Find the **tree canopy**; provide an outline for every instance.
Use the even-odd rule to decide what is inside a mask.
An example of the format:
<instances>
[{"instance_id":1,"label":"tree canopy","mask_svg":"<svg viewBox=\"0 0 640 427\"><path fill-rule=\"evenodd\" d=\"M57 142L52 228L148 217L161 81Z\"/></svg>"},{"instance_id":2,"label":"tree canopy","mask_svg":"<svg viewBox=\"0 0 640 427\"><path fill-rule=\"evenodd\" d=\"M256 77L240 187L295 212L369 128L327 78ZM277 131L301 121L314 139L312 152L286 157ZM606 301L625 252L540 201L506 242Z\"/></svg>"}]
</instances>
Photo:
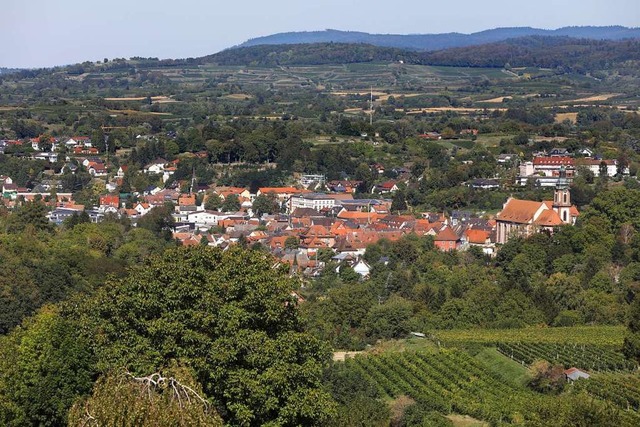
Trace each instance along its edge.
<instances>
[{"instance_id":1,"label":"tree canopy","mask_svg":"<svg viewBox=\"0 0 640 427\"><path fill-rule=\"evenodd\" d=\"M205 394L213 400L225 422L235 425L263 425L271 423L282 425L311 425L326 419L334 412L333 399L320 388L321 372L327 361L327 350L321 342L303 331L298 317L295 299L290 295L294 285L279 264L269 254L237 248L224 252L213 248L197 247L172 249L142 266L132 269L126 278L109 282L91 301L81 306L78 314L86 336L92 339L100 371L125 368L136 374L145 375L158 370L176 360L193 370Z\"/></svg>"}]
</instances>

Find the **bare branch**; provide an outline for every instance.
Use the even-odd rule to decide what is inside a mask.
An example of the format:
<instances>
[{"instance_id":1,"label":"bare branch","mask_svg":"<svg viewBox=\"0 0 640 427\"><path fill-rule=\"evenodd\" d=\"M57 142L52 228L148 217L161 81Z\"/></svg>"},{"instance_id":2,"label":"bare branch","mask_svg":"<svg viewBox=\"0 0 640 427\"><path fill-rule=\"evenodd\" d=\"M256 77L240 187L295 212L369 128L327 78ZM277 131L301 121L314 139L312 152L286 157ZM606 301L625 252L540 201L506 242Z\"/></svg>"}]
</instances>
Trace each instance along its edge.
<instances>
[{"instance_id":1,"label":"bare branch","mask_svg":"<svg viewBox=\"0 0 640 427\"><path fill-rule=\"evenodd\" d=\"M181 398L185 397L188 403L191 403L191 397L196 398L205 408L208 412L209 406L208 401L190 387L182 384L176 379L172 377L164 377L158 372L151 374L152 375L137 377L127 371L126 375L134 381L143 384L143 392L146 391L150 399L151 397L151 393L167 387L171 389L171 398L177 398L181 408L185 406Z\"/></svg>"}]
</instances>

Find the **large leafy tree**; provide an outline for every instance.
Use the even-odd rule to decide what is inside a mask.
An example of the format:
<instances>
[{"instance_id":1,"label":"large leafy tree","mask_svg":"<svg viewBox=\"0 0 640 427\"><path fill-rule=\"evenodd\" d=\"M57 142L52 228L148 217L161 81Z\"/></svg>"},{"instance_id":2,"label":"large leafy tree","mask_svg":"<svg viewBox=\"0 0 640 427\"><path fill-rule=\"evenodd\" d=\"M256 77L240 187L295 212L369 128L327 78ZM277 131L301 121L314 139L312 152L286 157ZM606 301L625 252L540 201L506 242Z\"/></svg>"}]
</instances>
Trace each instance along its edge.
<instances>
[{"instance_id":1,"label":"large leafy tree","mask_svg":"<svg viewBox=\"0 0 640 427\"><path fill-rule=\"evenodd\" d=\"M16 328L11 334L0 338L0 415L0 425L25 425L56 426L65 424L67 413L77 396L89 392L93 381L93 358L87 341L77 336L77 328L71 321L60 316L57 309L45 306L36 316L25 321L21 328Z\"/></svg>"},{"instance_id":2,"label":"large leafy tree","mask_svg":"<svg viewBox=\"0 0 640 427\"><path fill-rule=\"evenodd\" d=\"M257 196L253 202L252 208L256 215L260 217L264 214L273 214L278 212L278 203L276 198L274 194L269 193L265 195L261 194L262 195Z\"/></svg>"},{"instance_id":3,"label":"large leafy tree","mask_svg":"<svg viewBox=\"0 0 640 427\"><path fill-rule=\"evenodd\" d=\"M127 278L110 282L90 301L82 306L80 315L87 335L93 337L100 370L125 368L136 374L147 375L177 361L192 369L205 394L212 398L224 420L233 425L312 425L324 420L335 412L332 398L320 388L320 379L328 354L321 342L302 331L295 302L291 294L293 286L285 271L268 254L236 248L225 252L213 248L198 247L173 249L130 272Z\"/></svg>"}]
</instances>

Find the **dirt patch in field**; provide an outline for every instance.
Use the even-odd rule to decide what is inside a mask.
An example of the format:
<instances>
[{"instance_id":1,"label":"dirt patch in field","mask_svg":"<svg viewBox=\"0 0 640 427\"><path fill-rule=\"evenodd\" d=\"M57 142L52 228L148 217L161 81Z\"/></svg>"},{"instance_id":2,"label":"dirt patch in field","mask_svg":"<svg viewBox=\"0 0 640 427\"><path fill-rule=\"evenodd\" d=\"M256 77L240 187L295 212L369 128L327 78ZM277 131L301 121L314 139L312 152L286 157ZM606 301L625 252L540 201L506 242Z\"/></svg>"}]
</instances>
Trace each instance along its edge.
<instances>
[{"instance_id":1,"label":"dirt patch in field","mask_svg":"<svg viewBox=\"0 0 640 427\"><path fill-rule=\"evenodd\" d=\"M503 97L498 97L490 99L484 100L480 100L477 102L494 103L502 103L504 99L511 99L514 97L510 96L501 96Z\"/></svg>"},{"instance_id":2,"label":"dirt patch in field","mask_svg":"<svg viewBox=\"0 0 640 427\"><path fill-rule=\"evenodd\" d=\"M568 102L573 102L571 103L580 102L590 102L605 101L617 96L619 96L619 94L615 93L609 93L611 94L592 95L594 96L585 97L570 101L565 101L565 103Z\"/></svg>"},{"instance_id":3,"label":"dirt patch in field","mask_svg":"<svg viewBox=\"0 0 640 427\"><path fill-rule=\"evenodd\" d=\"M364 352L360 351L354 351L348 352L341 351L337 352L333 352L333 360L336 361L343 361L348 358L352 358L359 354L361 354Z\"/></svg>"},{"instance_id":4,"label":"dirt patch in field","mask_svg":"<svg viewBox=\"0 0 640 427\"><path fill-rule=\"evenodd\" d=\"M237 100L242 100L254 98L252 97L254 96L247 94L237 93L239 94L229 94L222 97L226 99Z\"/></svg>"},{"instance_id":5,"label":"dirt patch in field","mask_svg":"<svg viewBox=\"0 0 640 427\"><path fill-rule=\"evenodd\" d=\"M569 112L567 113L556 113L554 120L557 123L561 123L567 120L574 124L577 122L577 117L578 113L576 112Z\"/></svg>"},{"instance_id":6,"label":"dirt patch in field","mask_svg":"<svg viewBox=\"0 0 640 427\"><path fill-rule=\"evenodd\" d=\"M464 113L481 112L485 109L481 108L476 108L454 107L428 107L430 108L412 109L408 109L405 114L420 114L424 112L426 113L441 112L452 111ZM506 108L491 108L493 109L488 109L488 111L506 111ZM396 109L396 111L405 111L402 109Z\"/></svg>"},{"instance_id":7,"label":"dirt patch in field","mask_svg":"<svg viewBox=\"0 0 640 427\"><path fill-rule=\"evenodd\" d=\"M486 427L490 425L485 422L476 419L469 416L460 415L456 414L452 414L445 416L457 427Z\"/></svg>"},{"instance_id":8,"label":"dirt patch in field","mask_svg":"<svg viewBox=\"0 0 640 427\"><path fill-rule=\"evenodd\" d=\"M420 93L388 93L377 91L370 92L362 91L336 91L331 93L332 95L341 96L357 95L358 96L368 96L372 94L376 97L375 101L386 101L392 96L395 98L404 97L406 98L420 96Z\"/></svg>"},{"instance_id":9,"label":"dirt patch in field","mask_svg":"<svg viewBox=\"0 0 640 427\"><path fill-rule=\"evenodd\" d=\"M497 97L490 99L484 100L480 100L477 102L490 103L502 103L505 99L509 100L513 99L513 95L509 95L505 96ZM525 98L531 98L539 96L539 94L535 93L534 94L530 94L522 95L521 96Z\"/></svg>"}]
</instances>

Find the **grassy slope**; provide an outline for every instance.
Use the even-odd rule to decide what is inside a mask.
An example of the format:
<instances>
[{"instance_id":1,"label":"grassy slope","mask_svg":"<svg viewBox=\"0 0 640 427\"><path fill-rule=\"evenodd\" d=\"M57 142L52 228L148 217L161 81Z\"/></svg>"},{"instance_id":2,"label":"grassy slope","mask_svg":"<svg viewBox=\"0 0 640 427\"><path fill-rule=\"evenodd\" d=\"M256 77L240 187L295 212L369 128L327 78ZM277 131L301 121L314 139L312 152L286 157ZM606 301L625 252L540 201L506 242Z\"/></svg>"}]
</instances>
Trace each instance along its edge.
<instances>
[{"instance_id":1,"label":"grassy slope","mask_svg":"<svg viewBox=\"0 0 640 427\"><path fill-rule=\"evenodd\" d=\"M476 360L486 365L493 374L501 378L515 386L524 386L530 376L528 369L524 366L499 353L496 348L492 347L490 348L486 348L479 352L475 357Z\"/></svg>"}]
</instances>

